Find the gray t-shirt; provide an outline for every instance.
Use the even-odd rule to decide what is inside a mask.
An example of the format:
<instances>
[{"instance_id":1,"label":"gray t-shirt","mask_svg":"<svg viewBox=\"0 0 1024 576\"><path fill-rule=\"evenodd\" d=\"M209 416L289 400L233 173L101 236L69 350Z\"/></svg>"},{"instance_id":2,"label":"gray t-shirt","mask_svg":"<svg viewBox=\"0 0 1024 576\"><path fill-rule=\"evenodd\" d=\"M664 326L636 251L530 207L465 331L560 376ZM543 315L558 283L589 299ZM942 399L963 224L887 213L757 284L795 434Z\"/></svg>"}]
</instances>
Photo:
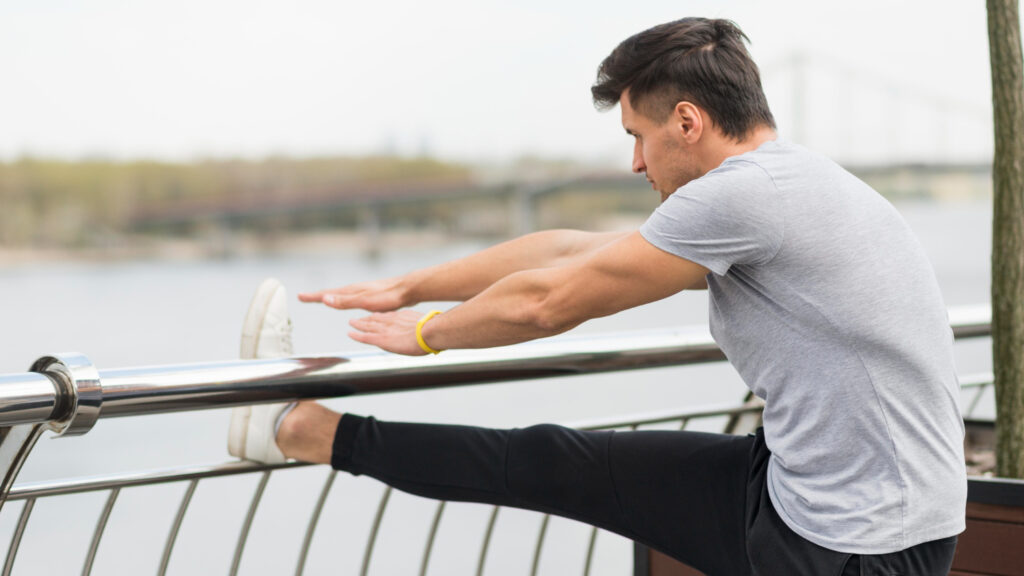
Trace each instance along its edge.
<instances>
[{"instance_id":1,"label":"gray t-shirt","mask_svg":"<svg viewBox=\"0 0 1024 576\"><path fill-rule=\"evenodd\" d=\"M804 538L835 551L864 554L888 553L962 532L965 528L966 476L963 449L964 431L948 316L931 266L922 248L898 212L875 191L830 160L787 142L769 141L756 150L727 159L718 168L678 189L653 214L639 231L654 246L707 267L711 333L751 390L765 401L764 430L771 456L767 477L771 501L785 523Z\"/></svg>"}]
</instances>

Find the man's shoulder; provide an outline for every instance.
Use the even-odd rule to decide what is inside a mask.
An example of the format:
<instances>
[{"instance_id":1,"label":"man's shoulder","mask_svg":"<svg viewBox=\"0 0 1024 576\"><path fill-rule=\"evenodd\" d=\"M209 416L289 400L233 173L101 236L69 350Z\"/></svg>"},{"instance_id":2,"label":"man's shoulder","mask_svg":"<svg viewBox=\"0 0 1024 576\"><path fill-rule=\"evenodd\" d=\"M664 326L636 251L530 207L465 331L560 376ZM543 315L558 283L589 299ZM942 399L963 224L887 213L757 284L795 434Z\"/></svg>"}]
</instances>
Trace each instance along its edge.
<instances>
[{"instance_id":1,"label":"man's shoulder","mask_svg":"<svg viewBox=\"0 0 1024 576\"><path fill-rule=\"evenodd\" d=\"M742 202L774 196L779 192L776 180L776 170L772 169L772 163L759 156L747 153L728 158L714 169L681 187L676 193L679 197L698 198L713 204L729 204L733 202Z\"/></svg>"}]
</instances>

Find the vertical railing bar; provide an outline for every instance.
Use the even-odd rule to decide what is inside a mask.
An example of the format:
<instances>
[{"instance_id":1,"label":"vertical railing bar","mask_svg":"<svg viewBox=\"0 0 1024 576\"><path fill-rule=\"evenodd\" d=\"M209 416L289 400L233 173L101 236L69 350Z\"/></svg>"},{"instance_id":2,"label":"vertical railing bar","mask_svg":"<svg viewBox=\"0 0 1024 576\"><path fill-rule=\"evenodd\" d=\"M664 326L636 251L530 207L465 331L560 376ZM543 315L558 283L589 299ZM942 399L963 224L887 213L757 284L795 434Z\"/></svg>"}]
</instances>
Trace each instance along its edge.
<instances>
[{"instance_id":1,"label":"vertical railing bar","mask_svg":"<svg viewBox=\"0 0 1024 576\"><path fill-rule=\"evenodd\" d=\"M268 470L263 473L261 480L254 495L239 537L230 571L230 576L236 576L239 568L242 555L255 514L272 471Z\"/></svg>"},{"instance_id":2,"label":"vertical railing bar","mask_svg":"<svg viewBox=\"0 0 1024 576\"><path fill-rule=\"evenodd\" d=\"M386 507L393 488L388 486L383 493L371 530L364 554L363 562L360 575L365 576L368 574L369 567L375 543Z\"/></svg>"},{"instance_id":3,"label":"vertical railing bar","mask_svg":"<svg viewBox=\"0 0 1024 576\"><path fill-rule=\"evenodd\" d=\"M186 513L198 484L199 479L197 478L190 481L180 505L166 542L158 571L158 576L165 576L169 562L175 542Z\"/></svg>"},{"instance_id":4,"label":"vertical railing bar","mask_svg":"<svg viewBox=\"0 0 1024 576\"><path fill-rule=\"evenodd\" d=\"M583 574L583 576L589 576L591 569L593 556L595 548L597 535L599 531L597 527L592 527L587 552Z\"/></svg>"},{"instance_id":5,"label":"vertical railing bar","mask_svg":"<svg viewBox=\"0 0 1024 576\"><path fill-rule=\"evenodd\" d=\"M120 491L119 486L111 491L97 524L90 547L88 551L82 572L82 576L90 576L97 551L104 531L113 507L115 504Z\"/></svg>"},{"instance_id":6,"label":"vertical railing bar","mask_svg":"<svg viewBox=\"0 0 1024 576\"><path fill-rule=\"evenodd\" d=\"M482 576L484 569L490 542L500 507L494 506L493 510L488 523L481 549L476 576Z\"/></svg>"},{"instance_id":7,"label":"vertical railing bar","mask_svg":"<svg viewBox=\"0 0 1024 576\"><path fill-rule=\"evenodd\" d=\"M29 498L26 502L20 515L16 529L13 535L4 566L2 576L10 576L18 549L23 535L36 500L35 498Z\"/></svg>"},{"instance_id":8,"label":"vertical railing bar","mask_svg":"<svg viewBox=\"0 0 1024 576\"><path fill-rule=\"evenodd\" d=\"M434 516L426 544L421 564L420 576L426 576L433 545L435 541L436 535L441 517L445 508L446 502L440 501Z\"/></svg>"},{"instance_id":9,"label":"vertical railing bar","mask_svg":"<svg viewBox=\"0 0 1024 576\"><path fill-rule=\"evenodd\" d=\"M332 469L328 475L310 520L300 553L299 560L296 571L296 576L301 576L304 570L305 564L311 544L312 538L314 534L324 505L337 474L337 471Z\"/></svg>"},{"instance_id":10,"label":"vertical railing bar","mask_svg":"<svg viewBox=\"0 0 1024 576\"><path fill-rule=\"evenodd\" d=\"M591 527L591 532L588 544L583 573L583 576L589 576L592 566L593 557L596 545L596 540L599 530L597 527ZM683 425L685 428L685 423L687 419L683 419ZM632 429L636 430L637 426L633 426Z\"/></svg>"},{"instance_id":11,"label":"vertical railing bar","mask_svg":"<svg viewBox=\"0 0 1024 576\"><path fill-rule=\"evenodd\" d=\"M969 407L966 414L968 417L972 416L974 411L982 396L987 387L988 386L979 386Z\"/></svg>"},{"instance_id":12,"label":"vertical railing bar","mask_svg":"<svg viewBox=\"0 0 1024 576\"><path fill-rule=\"evenodd\" d=\"M690 420L690 418L686 417L688 418L683 418L681 419L679 429L681 430L685 430Z\"/></svg>"},{"instance_id":13,"label":"vertical railing bar","mask_svg":"<svg viewBox=\"0 0 1024 576\"><path fill-rule=\"evenodd\" d=\"M550 519L550 515L544 514L539 533L533 559L531 571L531 576L536 576L539 568L539 564L543 545L547 529Z\"/></svg>"}]
</instances>

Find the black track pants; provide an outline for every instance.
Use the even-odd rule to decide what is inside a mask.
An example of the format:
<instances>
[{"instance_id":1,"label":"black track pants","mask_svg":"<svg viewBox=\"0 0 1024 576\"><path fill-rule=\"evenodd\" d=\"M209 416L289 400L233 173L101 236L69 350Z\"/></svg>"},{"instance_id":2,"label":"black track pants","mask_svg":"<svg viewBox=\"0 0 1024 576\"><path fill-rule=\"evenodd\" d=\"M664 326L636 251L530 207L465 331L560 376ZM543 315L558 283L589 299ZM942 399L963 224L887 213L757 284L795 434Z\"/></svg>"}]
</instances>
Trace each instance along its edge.
<instances>
[{"instance_id":1,"label":"black track pants","mask_svg":"<svg viewBox=\"0 0 1024 576\"><path fill-rule=\"evenodd\" d=\"M769 453L761 430L747 437L686 431L584 432L549 424L509 430L461 426L387 422L345 414L335 435L331 465L334 469L371 476L405 492L437 499L502 505L548 513L581 521L630 538L695 567L709 576L754 575L807 576L946 575L951 565L956 537L926 543L892 554L858 556L829 550L801 538L780 520L769 500L765 481Z\"/></svg>"}]
</instances>

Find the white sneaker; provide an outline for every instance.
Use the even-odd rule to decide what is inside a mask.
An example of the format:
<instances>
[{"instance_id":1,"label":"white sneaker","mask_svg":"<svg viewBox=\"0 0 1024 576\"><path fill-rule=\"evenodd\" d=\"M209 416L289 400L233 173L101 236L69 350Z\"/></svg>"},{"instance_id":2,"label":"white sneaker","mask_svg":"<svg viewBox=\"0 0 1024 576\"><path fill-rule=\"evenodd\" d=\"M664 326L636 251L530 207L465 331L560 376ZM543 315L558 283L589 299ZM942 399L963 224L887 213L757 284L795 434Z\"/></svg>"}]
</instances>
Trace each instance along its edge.
<instances>
[{"instance_id":1,"label":"white sneaker","mask_svg":"<svg viewBox=\"0 0 1024 576\"><path fill-rule=\"evenodd\" d=\"M270 278L261 283L244 319L241 341L241 359L286 357L292 355L291 322L288 316L286 291L278 280ZM283 463L286 459L276 443L276 434L280 421L297 403L265 404L233 408L229 427L228 450L231 455L241 458L270 464Z\"/></svg>"}]
</instances>

